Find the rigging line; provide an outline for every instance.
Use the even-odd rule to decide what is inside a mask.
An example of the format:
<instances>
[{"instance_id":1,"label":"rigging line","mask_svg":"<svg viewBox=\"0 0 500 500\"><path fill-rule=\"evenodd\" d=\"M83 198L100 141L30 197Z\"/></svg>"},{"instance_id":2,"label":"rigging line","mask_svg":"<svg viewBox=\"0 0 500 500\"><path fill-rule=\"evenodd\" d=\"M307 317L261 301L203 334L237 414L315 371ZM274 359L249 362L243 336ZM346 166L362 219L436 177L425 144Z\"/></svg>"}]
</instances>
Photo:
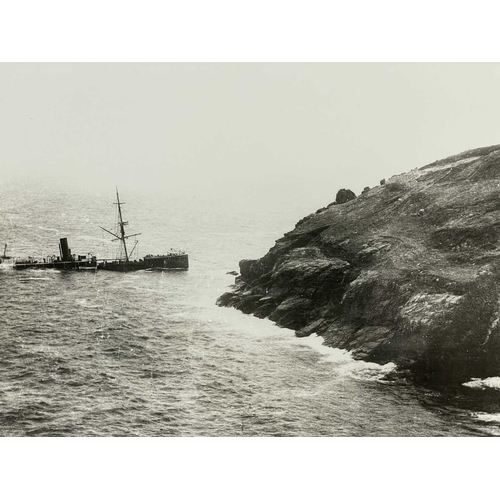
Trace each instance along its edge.
<instances>
[{"instance_id":1,"label":"rigging line","mask_svg":"<svg viewBox=\"0 0 500 500\"><path fill-rule=\"evenodd\" d=\"M126 239L130 238L134 236L140 235L143 233L134 233L136 234L128 235L124 236L124 239ZM122 237L119 237L118 235L114 235L117 237L112 241L122 240Z\"/></svg>"},{"instance_id":2,"label":"rigging line","mask_svg":"<svg viewBox=\"0 0 500 500\"><path fill-rule=\"evenodd\" d=\"M118 235L106 229L101 226L98 226L102 229L108 233L114 236L115 238L120 239L121 239Z\"/></svg>"},{"instance_id":3,"label":"rigging line","mask_svg":"<svg viewBox=\"0 0 500 500\"><path fill-rule=\"evenodd\" d=\"M132 255L134 251L134 250L136 247L138 243L138 241L137 239L130 253L130 255Z\"/></svg>"}]
</instances>

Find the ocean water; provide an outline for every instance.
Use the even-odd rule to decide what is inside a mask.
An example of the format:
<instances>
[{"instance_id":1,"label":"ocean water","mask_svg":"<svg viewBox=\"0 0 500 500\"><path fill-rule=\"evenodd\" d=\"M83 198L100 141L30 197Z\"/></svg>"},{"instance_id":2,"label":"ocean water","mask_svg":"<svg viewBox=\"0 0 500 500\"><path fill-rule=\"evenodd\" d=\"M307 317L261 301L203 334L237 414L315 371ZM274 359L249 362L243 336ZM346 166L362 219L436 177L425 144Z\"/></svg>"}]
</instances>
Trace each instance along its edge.
<instances>
[{"instance_id":1,"label":"ocean water","mask_svg":"<svg viewBox=\"0 0 500 500\"><path fill-rule=\"evenodd\" d=\"M5 265L0 268L0 435L5 436L459 436L500 434L500 379L475 380L458 387L421 388L404 381L385 381L384 376L396 367L353 361L348 353L323 346L320 338L296 339L293 332L235 310L215 307L215 301L235 280L227 271L237 270L238 259L259 257L286 231L313 208L311 199L290 205L289 200L269 199L265 203L253 201L251 193L228 193L213 198L197 193L187 195L127 189L120 191L131 233L140 232L139 255L162 253L172 247L182 247L191 254L189 272L139 272L124 274L107 272L15 271ZM115 219L114 186L82 187L43 182L0 186L0 244L7 242L9 255L41 257L58 253L58 238L67 236L73 253L95 252L100 257L112 257L116 249L99 226L111 227Z\"/></svg>"}]
</instances>

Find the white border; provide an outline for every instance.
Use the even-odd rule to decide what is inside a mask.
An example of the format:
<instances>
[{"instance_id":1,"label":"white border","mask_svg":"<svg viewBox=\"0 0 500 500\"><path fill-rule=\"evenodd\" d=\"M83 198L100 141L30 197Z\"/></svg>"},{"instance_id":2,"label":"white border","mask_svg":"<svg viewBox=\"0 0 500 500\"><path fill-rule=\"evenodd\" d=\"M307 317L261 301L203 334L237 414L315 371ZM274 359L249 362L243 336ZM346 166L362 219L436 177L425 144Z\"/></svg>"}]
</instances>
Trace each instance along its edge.
<instances>
[{"instance_id":1,"label":"white border","mask_svg":"<svg viewBox=\"0 0 500 500\"><path fill-rule=\"evenodd\" d=\"M494 441L477 438L432 440L421 438L408 439L400 438L310 438L163 438L159 439L109 438L2 439L2 490L6 498L88 498L97 499L148 498L269 499L307 498L380 499L399 497L407 499L434 498L482 498L491 495L497 471L496 461L486 459L492 454Z\"/></svg>"},{"instance_id":2,"label":"white border","mask_svg":"<svg viewBox=\"0 0 500 500\"><path fill-rule=\"evenodd\" d=\"M498 60L498 12L494 2L382 1L241 1L94 1L34 1L2 2L0 24L0 61L494 61ZM405 498L469 498L490 495L496 469L491 440L463 439L44 439L3 439L1 464L4 498L219 498L296 498L333 497L352 498L401 496Z\"/></svg>"},{"instance_id":3,"label":"white border","mask_svg":"<svg viewBox=\"0 0 500 500\"><path fill-rule=\"evenodd\" d=\"M390 0L308 1L258 0L238 2L234 0L187 0L181 1L162 0L88 0L84 2L69 2L65 0L21 0L17 2L2 1L0 15L0 60L7 61L312 61L498 61L498 7L494 1L479 0L475 2L439 0L402 1Z\"/></svg>"}]
</instances>

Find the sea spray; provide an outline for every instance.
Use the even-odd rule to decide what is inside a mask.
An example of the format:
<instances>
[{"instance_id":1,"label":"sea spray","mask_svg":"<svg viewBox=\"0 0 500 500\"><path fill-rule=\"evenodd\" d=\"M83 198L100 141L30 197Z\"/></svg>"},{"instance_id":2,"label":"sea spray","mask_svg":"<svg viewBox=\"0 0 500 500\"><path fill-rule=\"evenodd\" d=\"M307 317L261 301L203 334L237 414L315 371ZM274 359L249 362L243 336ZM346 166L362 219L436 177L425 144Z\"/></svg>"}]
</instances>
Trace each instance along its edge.
<instances>
[{"instance_id":1,"label":"sea spray","mask_svg":"<svg viewBox=\"0 0 500 500\"><path fill-rule=\"evenodd\" d=\"M334 363L338 365L337 369L337 373L341 376L349 377L354 379L368 381L376 381L383 380L384 377L396 369L395 363L389 363L382 365L375 363L358 360L354 360L348 351L324 345L323 338L315 334L308 337L295 339L295 343L301 345L307 345L322 355L321 361Z\"/></svg>"}]
</instances>

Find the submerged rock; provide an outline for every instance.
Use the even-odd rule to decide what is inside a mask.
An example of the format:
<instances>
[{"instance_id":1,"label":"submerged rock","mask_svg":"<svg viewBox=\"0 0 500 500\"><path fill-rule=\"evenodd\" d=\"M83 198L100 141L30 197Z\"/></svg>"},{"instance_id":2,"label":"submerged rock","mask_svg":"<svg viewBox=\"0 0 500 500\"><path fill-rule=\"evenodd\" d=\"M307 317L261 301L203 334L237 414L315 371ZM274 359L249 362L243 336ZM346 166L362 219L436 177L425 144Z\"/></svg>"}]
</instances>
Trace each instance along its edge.
<instances>
[{"instance_id":1,"label":"submerged rock","mask_svg":"<svg viewBox=\"0 0 500 500\"><path fill-rule=\"evenodd\" d=\"M391 178L357 198L348 190L340 190L335 203L304 218L260 259L240 261L240 273L232 290L219 298L218 305L234 307L260 317L268 317L281 326L294 329L299 337L316 333L323 336L327 345L349 350L355 358L383 363L393 361L402 369L421 377L459 380L500 375L500 184L500 145L465 152Z\"/></svg>"}]
</instances>

